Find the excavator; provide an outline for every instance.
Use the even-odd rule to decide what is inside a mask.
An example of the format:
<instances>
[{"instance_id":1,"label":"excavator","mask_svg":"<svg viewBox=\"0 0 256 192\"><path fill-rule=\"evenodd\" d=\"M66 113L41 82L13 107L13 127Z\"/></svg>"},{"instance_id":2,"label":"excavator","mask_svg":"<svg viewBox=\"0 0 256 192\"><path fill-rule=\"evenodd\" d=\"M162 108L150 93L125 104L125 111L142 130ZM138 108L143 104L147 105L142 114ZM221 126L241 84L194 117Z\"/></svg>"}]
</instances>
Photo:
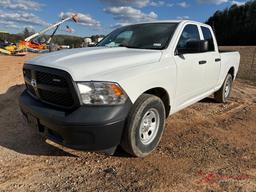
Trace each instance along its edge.
<instances>
[{"instance_id":1,"label":"excavator","mask_svg":"<svg viewBox=\"0 0 256 192\"><path fill-rule=\"evenodd\" d=\"M41 51L47 50L50 43L53 37L62 23L72 20L77 23L78 21L78 16L79 15L75 14L71 16L63 19L61 21L57 22L38 32L26 38L25 40L21 41L16 45L8 45L0 47L0 53L8 55L20 56L24 56L27 54L27 50L30 49L31 50L40 52ZM41 36L51 29L54 29L53 33L51 35L47 41L43 43L39 43L33 40L38 37Z\"/></svg>"}]
</instances>

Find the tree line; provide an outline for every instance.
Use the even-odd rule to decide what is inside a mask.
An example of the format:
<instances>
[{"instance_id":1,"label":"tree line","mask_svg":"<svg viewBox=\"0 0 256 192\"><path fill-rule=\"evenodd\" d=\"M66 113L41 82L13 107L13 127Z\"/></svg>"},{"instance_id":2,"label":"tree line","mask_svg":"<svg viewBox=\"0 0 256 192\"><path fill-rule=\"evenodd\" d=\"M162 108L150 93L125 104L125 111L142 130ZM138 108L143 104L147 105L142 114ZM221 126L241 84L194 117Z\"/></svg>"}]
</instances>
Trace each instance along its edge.
<instances>
[{"instance_id":1,"label":"tree line","mask_svg":"<svg viewBox=\"0 0 256 192\"><path fill-rule=\"evenodd\" d=\"M219 45L256 45L256 0L252 0L254 1L249 1L243 5L238 5L234 4L229 8L227 8L222 11L216 11L213 16L212 16L205 22L210 25L211 25L215 32Z\"/></svg>"}]
</instances>

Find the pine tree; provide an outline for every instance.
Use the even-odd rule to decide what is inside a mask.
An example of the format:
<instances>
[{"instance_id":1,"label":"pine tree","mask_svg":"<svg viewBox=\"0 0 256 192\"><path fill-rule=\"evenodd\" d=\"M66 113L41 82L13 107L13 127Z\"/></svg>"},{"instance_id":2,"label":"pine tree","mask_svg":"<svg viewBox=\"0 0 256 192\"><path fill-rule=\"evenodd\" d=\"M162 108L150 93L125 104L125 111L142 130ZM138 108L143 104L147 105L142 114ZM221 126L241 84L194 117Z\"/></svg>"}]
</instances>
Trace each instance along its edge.
<instances>
[{"instance_id":1,"label":"pine tree","mask_svg":"<svg viewBox=\"0 0 256 192\"><path fill-rule=\"evenodd\" d=\"M253 0L239 6L235 4L229 8L222 11L216 11L213 16L208 19L206 23L212 26L215 32L219 45L256 45L256 0Z\"/></svg>"}]
</instances>

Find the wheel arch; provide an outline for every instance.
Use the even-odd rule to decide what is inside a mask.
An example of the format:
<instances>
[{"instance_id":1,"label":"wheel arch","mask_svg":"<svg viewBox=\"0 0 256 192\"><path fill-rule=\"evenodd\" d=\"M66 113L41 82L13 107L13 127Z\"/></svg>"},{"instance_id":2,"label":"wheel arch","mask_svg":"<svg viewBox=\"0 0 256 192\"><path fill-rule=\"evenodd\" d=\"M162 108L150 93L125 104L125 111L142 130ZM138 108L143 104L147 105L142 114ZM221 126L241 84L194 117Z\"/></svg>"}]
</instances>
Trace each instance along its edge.
<instances>
[{"instance_id":1,"label":"wheel arch","mask_svg":"<svg viewBox=\"0 0 256 192\"><path fill-rule=\"evenodd\" d=\"M152 88L148 90L143 93L144 95L144 93L153 95L159 97L162 101L164 105L166 114L166 117L168 117L171 109L170 102L170 98L168 93L167 90L163 89L165 88L159 87L154 87L156 88Z\"/></svg>"},{"instance_id":2,"label":"wheel arch","mask_svg":"<svg viewBox=\"0 0 256 192\"><path fill-rule=\"evenodd\" d=\"M234 80L235 76L235 67L233 66L229 69L228 74L231 74Z\"/></svg>"}]
</instances>

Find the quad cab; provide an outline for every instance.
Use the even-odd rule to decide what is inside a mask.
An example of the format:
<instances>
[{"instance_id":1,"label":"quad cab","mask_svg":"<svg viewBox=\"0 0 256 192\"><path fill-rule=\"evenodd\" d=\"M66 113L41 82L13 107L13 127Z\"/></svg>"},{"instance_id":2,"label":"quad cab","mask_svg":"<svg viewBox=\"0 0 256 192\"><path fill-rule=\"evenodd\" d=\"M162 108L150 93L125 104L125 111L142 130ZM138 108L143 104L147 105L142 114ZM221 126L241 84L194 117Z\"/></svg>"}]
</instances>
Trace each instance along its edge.
<instances>
[{"instance_id":1,"label":"quad cab","mask_svg":"<svg viewBox=\"0 0 256 192\"><path fill-rule=\"evenodd\" d=\"M232 84L236 77L239 68L240 56L238 52L220 52L213 31L209 25L192 21L180 21L173 20L139 24L127 26L117 29L104 38L96 47L65 50L44 55L33 59L25 63L23 71L26 87L20 98L20 109L30 124L45 137L66 146L78 149L114 152L115 148L119 145L127 152L134 156L141 157L148 155L157 147L165 127L165 121L167 117L213 94L217 102L225 103L230 96Z\"/></svg>"}]
</instances>

